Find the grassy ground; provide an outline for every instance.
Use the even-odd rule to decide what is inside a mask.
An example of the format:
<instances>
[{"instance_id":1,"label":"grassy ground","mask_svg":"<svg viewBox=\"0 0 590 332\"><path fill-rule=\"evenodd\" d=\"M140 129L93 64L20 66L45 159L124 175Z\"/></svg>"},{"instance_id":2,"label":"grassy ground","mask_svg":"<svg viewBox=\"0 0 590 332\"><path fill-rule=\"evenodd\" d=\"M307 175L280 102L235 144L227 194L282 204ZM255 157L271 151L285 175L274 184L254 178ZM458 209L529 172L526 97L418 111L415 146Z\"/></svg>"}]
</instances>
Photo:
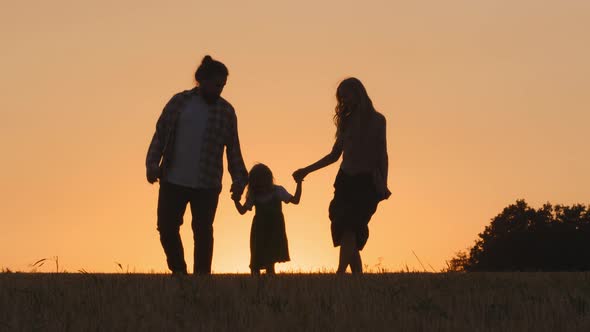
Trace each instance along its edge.
<instances>
[{"instance_id":1,"label":"grassy ground","mask_svg":"<svg viewBox=\"0 0 590 332\"><path fill-rule=\"evenodd\" d=\"M150 274L38 274L4 273L0 275L0 331L189 331L257 330L270 331L368 330L397 331L590 331L590 273L483 273L461 274L420 274L416 273L370 274L359 277L322 274L290 274L255 278L245 275L216 275L209 277L195 277L173 278L168 275Z\"/></svg>"}]
</instances>

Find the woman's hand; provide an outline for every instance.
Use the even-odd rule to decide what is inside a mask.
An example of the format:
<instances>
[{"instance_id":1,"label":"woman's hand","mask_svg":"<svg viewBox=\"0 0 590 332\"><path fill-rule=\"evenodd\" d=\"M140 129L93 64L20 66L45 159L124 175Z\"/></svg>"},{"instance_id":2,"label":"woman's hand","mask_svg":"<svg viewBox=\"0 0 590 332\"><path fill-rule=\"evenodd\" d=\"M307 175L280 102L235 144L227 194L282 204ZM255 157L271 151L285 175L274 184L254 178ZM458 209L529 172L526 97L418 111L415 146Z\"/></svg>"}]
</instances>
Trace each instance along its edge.
<instances>
[{"instance_id":1,"label":"woman's hand","mask_svg":"<svg viewBox=\"0 0 590 332\"><path fill-rule=\"evenodd\" d=\"M301 168L301 169L296 170L292 175L295 181L295 182L299 183L303 181L305 177L309 174L307 170L305 168Z\"/></svg>"}]
</instances>

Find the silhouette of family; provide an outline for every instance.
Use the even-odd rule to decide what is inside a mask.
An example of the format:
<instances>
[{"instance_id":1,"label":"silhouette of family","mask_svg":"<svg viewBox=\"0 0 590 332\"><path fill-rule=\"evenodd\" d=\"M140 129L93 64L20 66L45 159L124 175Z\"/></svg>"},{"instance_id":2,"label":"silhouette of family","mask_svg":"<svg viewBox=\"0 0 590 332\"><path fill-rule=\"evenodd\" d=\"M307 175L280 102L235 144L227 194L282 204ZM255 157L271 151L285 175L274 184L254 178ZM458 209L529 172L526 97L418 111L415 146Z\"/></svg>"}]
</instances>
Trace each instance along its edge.
<instances>
[{"instance_id":1,"label":"silhouette of family","mask_svg":"<svg viewBox=\"0 0 590 332\"><path fill-rule=\"evenodd\" d=\"M328 154L316 162L292 172L297 187L293 196L282 186L275 184L271 169L263 164L256 164L248 171L243 160L239 139L236 114L232 105L221 96L229 73L227 67L221 62L205 56L195 73L196 88L175 94L165 106L156 124L156 130L149 146L146 161L146 174L148 183L159 182L157 213L157 227L169 268L174 276L188 274L179 231L187 205L190 204L194 242L194 274L207 275L211 273L213 246L213 225L221 189L224 149L232 182L230 191L237 210L242 215L255 208L250 237L250 267L252 275L259 275L262 269L268 274L275 274L275 263L290 261L282 204L299 204L302 192L302 183L307 175L336 162L342 157L342 161L334 183L334 196L329 206L329 215L333 245L340 248L337 274L344 274L349 266L353 274L363 273L360 253L369 238L368 224L380 201L387 199L391 194L387 186L388 164L385 117L376 111L361 81L355 78L349 78L342 81L337 88L334 120L336 132L333 148ZM243 192L247 188L245 203L241 203Z\"/></svg>"}]
</instances>

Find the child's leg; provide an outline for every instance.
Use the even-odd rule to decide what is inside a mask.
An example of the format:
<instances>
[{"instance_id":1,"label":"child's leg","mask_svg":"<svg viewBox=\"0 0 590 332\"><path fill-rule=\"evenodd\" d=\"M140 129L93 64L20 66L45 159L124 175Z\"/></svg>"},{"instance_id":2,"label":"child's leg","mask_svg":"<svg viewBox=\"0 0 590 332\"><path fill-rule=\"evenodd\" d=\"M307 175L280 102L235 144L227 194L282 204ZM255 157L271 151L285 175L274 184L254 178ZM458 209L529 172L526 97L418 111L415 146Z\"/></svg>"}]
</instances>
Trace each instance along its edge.
<instances>
[{"instance_id":1,"label":"child's leg","mask_svg":"<svg viewBox=\"0 0 590 332\"><path fill-rule=\"evenodd\" d=\"M345 232L342 236L341 244L340 249L339 264L337 272L338 274L342 274L346 273L346 270L349 264L351 264L353 258L354 250L356 247L355 243L356 241L354 232Z\"/></svg>"},{"instance_id":2,"label":"child's leg","mask_svg":"<svg viewBox=\"0 0 590 332\"><path fill-rule=\"evenodd\" d=\"M273 263L271 264L269 264L266 269L266 273L269 274L270 274L274 275L275 273L275 269L274 265L276 264Z\"/></svg>"}]
</instances>

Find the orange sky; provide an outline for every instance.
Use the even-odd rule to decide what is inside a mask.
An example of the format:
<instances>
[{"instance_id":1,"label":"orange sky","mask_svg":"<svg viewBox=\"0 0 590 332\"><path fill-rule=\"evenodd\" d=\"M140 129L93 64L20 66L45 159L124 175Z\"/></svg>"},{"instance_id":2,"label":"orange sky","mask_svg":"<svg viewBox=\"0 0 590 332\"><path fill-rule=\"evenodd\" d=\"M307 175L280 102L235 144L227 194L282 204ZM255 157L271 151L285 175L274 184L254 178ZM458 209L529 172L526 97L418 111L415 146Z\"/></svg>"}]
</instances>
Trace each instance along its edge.
<instances>
[{"instance_id":1,"label":"orange sky","mask_svg":"<svg viewBox=\"0 0 590 332\"><path fill-rule=\"evenodd\" d=\"M293 192L292 171L329 153L335 130L331 121L336 87L344 77L355 76L363 81L377 109L388 118L391 199L381 204L370 225L371 236L362 256L369 267L381 262L392 270L420 267L412 251L437 270L457 251L471 245L480 231L503 207L523 197L536 207L547 201L565 204L590 203L590 156L587 151L590 116L590 45L586 40L590 25L590 2L583 0L468 1L300 1L288 3L269 1L153 2L90 1L14 2L3 4L0 14L0 95L1 199L0 266L29 272L29 264L43 257L59 256L61 266L69 271L109 272L118 270L115 261L138 272L166 271L165 260L155 227L157 188L145 182L144 155L162 107L174 93L193 87L192 74L206 53L226 63L231 73L224 95L237 109L242 148L247 166L259 161L270 165L278 182ZM327 213L337 164L311 175L304 183L302 204L284 207L292 260L279 269L313 271L335 268L338 251L331 246ZM229 177L227 173L215 224L214 272L247 272L250 215L239 216L229 198ZM190 222L182 230L187 257L193 257Z\"/></svg>"}]
</instances>

